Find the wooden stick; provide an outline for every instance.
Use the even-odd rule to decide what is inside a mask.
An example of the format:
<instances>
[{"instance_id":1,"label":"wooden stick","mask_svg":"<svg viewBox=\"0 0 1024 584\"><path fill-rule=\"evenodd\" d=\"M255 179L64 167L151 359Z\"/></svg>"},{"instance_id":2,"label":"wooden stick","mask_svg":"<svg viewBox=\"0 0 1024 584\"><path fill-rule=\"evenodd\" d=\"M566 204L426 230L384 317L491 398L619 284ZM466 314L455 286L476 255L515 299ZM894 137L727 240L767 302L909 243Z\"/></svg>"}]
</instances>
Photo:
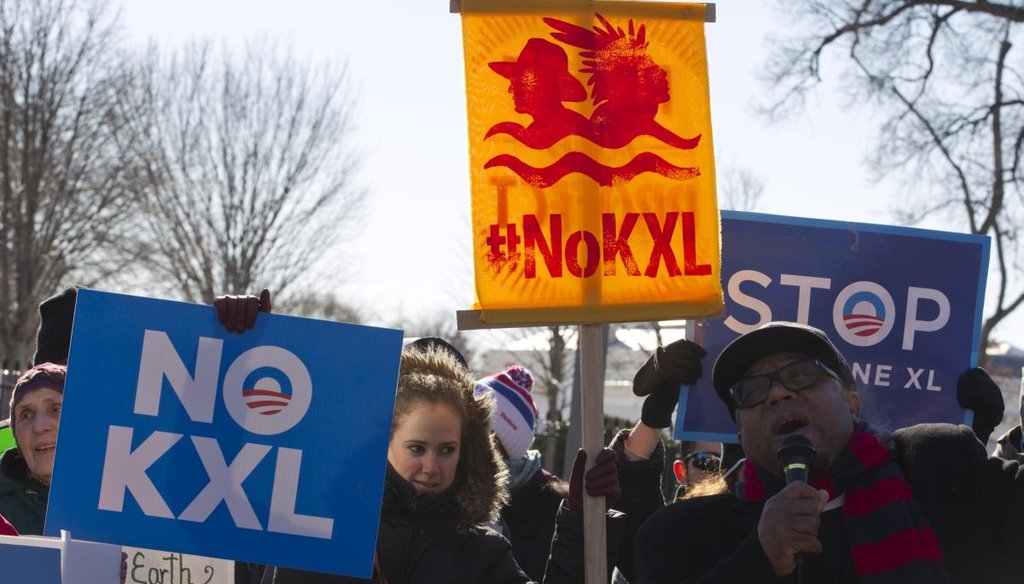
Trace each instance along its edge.
<instances>
[{"instance_id":1,"label":"wooden stick","mask_svg":"<svg viewBox=\"0 0 1024 584\"><path fill-rule=\"evenodd\" d=\"M586 470L593 467L597 456L604 446L604 412L603 408L604 378L604 353L602 325L596 324L580 324L579 337L580 365L582 381L581 401L582 419L582 445L587 454ZM605 511L606 505L604 497L592 497L587 494L584 498L583 513L584 517L586 584L606 584L607 580Z\"/></svg>"}]
</instances>

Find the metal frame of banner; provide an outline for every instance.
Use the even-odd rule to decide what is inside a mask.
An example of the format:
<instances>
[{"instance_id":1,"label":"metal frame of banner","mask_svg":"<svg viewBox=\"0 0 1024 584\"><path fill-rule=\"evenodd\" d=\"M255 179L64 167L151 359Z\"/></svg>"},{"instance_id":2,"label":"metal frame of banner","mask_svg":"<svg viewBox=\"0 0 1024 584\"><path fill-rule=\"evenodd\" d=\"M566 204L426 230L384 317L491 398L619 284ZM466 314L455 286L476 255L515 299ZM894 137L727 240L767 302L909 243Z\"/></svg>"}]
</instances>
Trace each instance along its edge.
<instances>
[{"instance_id":1,"label":"metal frame of banner","mask_svg":"<svg viewBox=\"0 0 1024 584\"><path fill-rule=\"evenodd\" d=\"M599 320L581 322L580 320L562 319L524 318L520 320L505 322L493 322L482 319L483 310L458 310L456 313L457 327L459 331L530 327L555 326L572 326L594 324L608 324L612 322ZM717 313L709 315L686 315L676 316L660 315L649 318L630 320L615 320L614 324L631 323L643 323L655 321L676 320L689 320L693 319L702 320L724 318L726 315L724 309ZM512 309L498 311L505 315L513 314L517 311ZM536 313L536 310L523 310L522 312Z\"/></svg>"},{"instance_id":2,"label":"metal frame of banner","mask_svg":"<svg viewBox=\"0 0 1024 584\"><path fill-rule=\"evenodd\" d=\"M547 0L505 0L501 3L503 11L507 9L508 5L514 4L516 9L526 11L541 11L557 9L558 4ZM586 4L598 8L603 4L623 4L622 0L562 0L565 5L577 5ZM716 3L691 3L695 6L703 5L704 9L702 17L705 22L711 23L716 22ZM462 12L462 0L450 0L449 9L453 14Z\"/></svg>"}]
</instances>

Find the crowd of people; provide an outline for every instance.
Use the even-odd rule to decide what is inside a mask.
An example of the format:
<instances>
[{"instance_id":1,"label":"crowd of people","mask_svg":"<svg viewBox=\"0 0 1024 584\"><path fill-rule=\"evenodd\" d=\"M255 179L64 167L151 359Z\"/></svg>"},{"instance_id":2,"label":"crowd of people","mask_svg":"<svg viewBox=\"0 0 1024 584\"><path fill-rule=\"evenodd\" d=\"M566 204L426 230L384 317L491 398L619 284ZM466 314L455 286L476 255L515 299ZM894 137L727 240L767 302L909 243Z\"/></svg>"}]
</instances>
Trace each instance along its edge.
<instances>
[{"instance_id":1,"label":"crowd of people","mask_svg":"<svg viewBox=\"0 0 1024 584\"><path fill-rule=\"evenodd\" d=\"M619 431L586 472L586 452L578 452L567 481L545 470L540 452L531 449L538 416L530 372L517 364L477 379L461 354L443 339L426 338L407 343L401 355L373 570L372 583L559 584L584 581L582 500L586 496L603 497L608 505L606 562L611 579L635 584L741 582L835 582L1017 582L1024 574L1024 446L1019 425L999 439L995 457L982 446L1004 415L1001 391L983 369L964 371L956 388L960 406L975 411L973 427L929 423L887 432L870 425L871 412L864 412L848 361L822 330L796 323L775 321L739 337L714 358L711 375L715 391L736 424L738 444L683 442L672 466L678 483L675 496L665 501L662 482L667 450L662 431L670 426L681 384L695 384L712 360L699 345L685 339L657 349L636 373L633 392L643 399L641 418L633 427ZM11 426L17 445L0 456L0 534L42 534L57 439L76 293L73 287L42 303L35 365L17 380L11 396ZM367 580L238 562L235 584L345 583ZM268 291L259 296L223 296L214 303L221 323L228 332L243 334L271 304ZM784 441L797 434L810 446L806 481L788 480L778 453Z\"/></svg>"}]
</instances>

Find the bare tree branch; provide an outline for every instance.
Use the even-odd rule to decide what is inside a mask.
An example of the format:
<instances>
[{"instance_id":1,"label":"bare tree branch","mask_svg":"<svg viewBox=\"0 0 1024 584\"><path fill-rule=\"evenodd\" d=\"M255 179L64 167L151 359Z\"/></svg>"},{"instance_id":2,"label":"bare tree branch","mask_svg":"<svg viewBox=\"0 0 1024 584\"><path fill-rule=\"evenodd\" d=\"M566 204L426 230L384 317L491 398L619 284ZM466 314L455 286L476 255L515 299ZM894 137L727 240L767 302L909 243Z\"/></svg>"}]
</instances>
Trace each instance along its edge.
<instances>
[{"instance_id":1,"label":"bare tree branch","mask_svg":"<svg viewBox=\"0 0 1024 584\"><path fill-rule=\"evenodd\" d=\"M740 211L752 211L757 208L764 191L764 182L749 169L743 168L726 168L720 174L720 186L719 191L720 207Z\"/></svg>"},{"instance_id":2,"label":"bare tree branch","mask_svg":"<svg viewBox=\"0 0 1024 584\"><path fill-rule=\"evenodd\" d=\"M249 45L239 58L225 50L215 54L207 44L196 44L162 59L154 48L138 66L138 83L125 109L139 140L133 152L144 168L145 234L141 241L152 251L146 264L164 281L175 282L182 295L191 300L209 302L222 291L244 291L266 286L282 294L358 228L365 195L355 182L357 156L352 144L351 98L346 92L345 70L317 69L279 55L268 45Z\"/></svg>"},{"instance_id":3,"label":"bare tree branch","mask_svg":"<svg viewBox=\"0 0 1024 584\"><path fill-rule=\"evenodd\" d=\"M98 258L116 251L136 200L131 185L132 165L124 160L122 147L130 141L116 104L128 81L118 64L122 55L115 41L117 19L102 1L48 0L0 0L0 354L24 366L29 361L37 322L36 307L41 300L57 291L61 284L90 272Z\"/></svg>"},{"instance_id":4,"label":"bare tree branch","mask_svg":"<svg viewBox=\"0 0 1024 584\"><path fill-rule=\"evenodd\" d=\"M998 274L997 304L986 317L981 340L983 350L997 324L1022 304L1024 285L1017 259L1023 250L1017 233L1024 210L1024 180L1020 163L1024 141L1024 73L1019 51L1024 10L1020 3L946 0L798 0L779 3L796 28L773 48L763 75L770 90L760 111L776 119L799 110L807 94L823 83L822 65L835 63L846 72L844 89L852 102L870 107L882 114L877 141L868 159L875 179L902 178L908 187L897 215L906 220L917 221L941 212L973 233L992 236L996 251L992 269Z\"/></svg>"}]
</instances>

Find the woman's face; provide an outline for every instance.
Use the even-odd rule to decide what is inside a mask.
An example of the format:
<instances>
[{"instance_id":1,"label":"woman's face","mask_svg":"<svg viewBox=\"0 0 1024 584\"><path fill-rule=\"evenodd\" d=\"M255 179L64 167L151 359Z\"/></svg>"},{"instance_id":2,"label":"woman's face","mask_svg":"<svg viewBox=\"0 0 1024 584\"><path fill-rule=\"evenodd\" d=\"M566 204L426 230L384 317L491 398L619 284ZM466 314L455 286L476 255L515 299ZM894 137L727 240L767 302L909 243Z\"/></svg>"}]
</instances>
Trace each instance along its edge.
<instances>
[{"instance_id":1,"label":"woman's face","mask_svg":"<svg viewBox=\"0 0 1024 584\"><path fill-rule=\"evenodd\" d=\"M26 461L29 471L44 484L49 485L52 475L55 449L63 396L59 391L46 387L32 390L19 401L12 415L15 421L15 436L20 451Z\"/></svg>"},{"instance_id":2,"label":"woman's face","mask_svg":"<svg viewBox=\"0 0 1024 584\"><path fill-rule=\"evenodd\" d=\"M417 493L423 495L440 493L452 485L455 479L461 448L462 419L455 408L448 404L416 401L401 418L391 437L388 452L388 461L401 477L413 485Z\"/></svg>"}]
</instances>

